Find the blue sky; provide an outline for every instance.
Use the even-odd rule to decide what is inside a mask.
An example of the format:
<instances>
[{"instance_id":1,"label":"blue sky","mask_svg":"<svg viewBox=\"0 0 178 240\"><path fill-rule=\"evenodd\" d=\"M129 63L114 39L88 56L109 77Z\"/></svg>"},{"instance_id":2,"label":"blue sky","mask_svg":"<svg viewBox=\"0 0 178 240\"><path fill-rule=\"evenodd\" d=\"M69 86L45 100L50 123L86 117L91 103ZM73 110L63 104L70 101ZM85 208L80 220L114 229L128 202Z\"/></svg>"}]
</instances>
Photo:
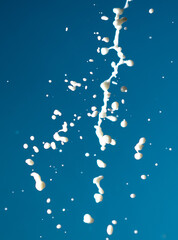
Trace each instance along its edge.
<instances>
[{"instance_id":1,"label":"blue sky","mask_svg":"<svg viewBox=\"0 0 178 240\"><path fill-rule=\"evenodd\" d=\"M0 44L1 48L0 59L1 68L0 75L1 131L0 206L0 239L5 240L15 239L22 240L41 239L50 240L65 239L76 240L107 239L106 228L114 218L118 222L110 239L131 240L155 240L162 239L175 240L177 233L177 216L178 212L177 175L178 170L176 141L178 136L177 125L178 118L177 109L177 92L178 82L177 57L178 53L177 12L178 3L174 0L166 1L133 1L123 15L129 19L125 24L127 30L121 29L120 44L127 59L133 59L135 64L132 68L121 66L116 80L118 85L111 85L112 101L121 101L124 97L125 105L120 104L118 121L115 123L104 121L103 129L117 141L117 146L107 146L106 151L101 152L94 128L98 118L89 118L87 114L93 105L100 109L102 104L102 91L99 86L101 82L109 78L112 70L110 63L117 60L116 55L112 52L105 56L97 53L97 47L111 46L115 31L112 23L114 18L113 7L124 7L124 1L70 1L9 1L0 2L0 29L1 33ZM75 114L82 116L66 134L70 141L63 146L59 144L57 150L44 150L41 142L52 141L53 133L60 129L64 121L71 123ZM103 202L96 204L93 196L98 190L92 182L94 177L104 175L101 184L105 192ZM147 139L143 152L143 157L139 162L134 159L134 147L141 136ZM36 190L34 180L30 175L33 169L41 175L47 186L41 193ZM40 152L34 156L35 167L28 166L24 161L33 154L33 145L39 146ZM69 90L65 79L72 80L81 83L82 87L73 92ZM90 225L83 223L84 213L90 213L96 221ZM97 40L97 35L93 33L98 31L101 36L110 38L110 44ZM108 164L105 169L97 168L96 159L101 159ZM50 119L55 109L59 109L63 114L55 120ZM120 121L125 118L128 122L127 128L120 128ZM128 88L128 93L122 93L119 88L124 85ZM102 13L110 18L107 22L101 20ZM29 149L23 150L23 143L29 143ZM143 174L150 176L144 181L139 177ZM129 197L132 192L136 193L135 200ZM156 11L152 14L147 13L151 7ZM53 210L51 216L46 213L47 209ZM62 228L56 230L56 224L61 224ZM35 142L30 141L30 136L35 136ZM46 198L51 198L51 204L46 203ZM85 157L86 152L90 153L89 158ZM90 59L94 59L93 63L86 62ZM87 78L87 82L83 82L83 77ZM137 228L138 234L133 233ZM83 141L78 137L83 136ZM84 89L87 84L88 90ZM97 97L93 98L94 93Z\"/></svg>"}]
</instances>

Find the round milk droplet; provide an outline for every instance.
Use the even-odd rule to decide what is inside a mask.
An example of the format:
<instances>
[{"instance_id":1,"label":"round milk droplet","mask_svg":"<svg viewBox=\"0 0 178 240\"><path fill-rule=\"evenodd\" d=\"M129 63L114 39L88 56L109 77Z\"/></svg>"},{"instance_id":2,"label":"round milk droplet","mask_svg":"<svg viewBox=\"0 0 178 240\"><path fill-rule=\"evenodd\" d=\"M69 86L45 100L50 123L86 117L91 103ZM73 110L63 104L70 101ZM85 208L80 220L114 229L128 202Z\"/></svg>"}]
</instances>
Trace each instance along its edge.
<instances>
[{"instance_id":1,"label":"round milk droplet","mask_svg":"<svg viewBox=\"0 0 178 240\"><path fill-rule=\"evenodd\" d=\"M101 53L102 55L106 55L109 51L109 49L107 48L101 48Z\"/></svg>"},{"instance_id":2,"label":"round milk droplet","mask_svg":"<svg viewBox=\"0 0 178 240\"><path fill-rule=\"evenodd\" d=\"M54 115L53 114L51 118L54 120L56 119L56 116Z\"/></svg>"},{"instance_id":3,"label":"round milk droplet","mask_svg":"<svg viewBox=\"0 0 178 240\"><path fill-rule=\"evenodd\" d=\"M138 230L134 230L134 234L138 234Z\"/></svg>"},{"instance_id":4,"label":"round milk droplet","mask_svg":"<svg viewBox=\"0 0 178 240\"><path fill-rule=\"evenodd\" d=\"M141 179L145 180L147 178L146 175L141 175Z\"/></svg>"},{"instance_id":5,"label":"round milk droplet","mask_svg":"<svg viewBox=\"0 0 178 240\"><path fill-rule=\"evenodd\" d=\"M133 192L131 195L130 193L130 198L135 198L136 196Z\"/></svg>"},{"instance_id":6,"label":"round milk droplet","mask_svg":"<svg viewBox=\"0 0 178 240\"><path fill-rule=\"evenodd\" d=\"M125 126L126 128L128 124L126 120L125 119L121 122L120 126L121 124L121 127L125 128Z\"/></svg>"},{"instance_id":7,"label":"round milk droplet","mask_svg":"<svg viewBox=\"0 0 178 240\"><path fill-rule=\"evenodd\" d=\"M116 220L112 220L112 224L116 225L117 223L117 221Z\"/></svg>"},{"instance_id":8,"label":"round milk droplet","mask_svg":"<svg viewBox=\"0 0 178 240\"><path fill-rule=\"evenodd\" d=\"M47 209L47 214L51 214L52 212L52 210L51 209Z\"/></svg>"},{"instance_id":9,"label":"round milk droplet","mask_svg":"<svg viewBox=\"0 0 178 240\"><path fill-rule=\"evenodd\" d=\"M51 199L49 198L45 201L48 203L52 202L51 201Z\"/></svg>"},{"instance_id":10,"label":"round milk droplet","mask_svg":"<svg viewBox=\"0 0 178 240\"><path fill-rule=\"evenodd\" d=\"M34 141L35 137L33 136L31 136L30 139L32 141Z\"/></svg>"},{"instance_id":11,"label":"round milk droplet","mask_svg":"<svg viewBox=\"0 0 178 240\"><path fill-rule=\"evenodd\" d=\"M90 214L85 214L83 218L83 221L88 224L90 224L94 222L94 220L91 216Z\"/></svg>"},{"instance_id":12,"label":"round milk droplet","mask_svg":"<svg viewBox=\"0 0 178 240\"><path fill-rule=\"evenodd\" d=\"M88 157L91 155L89 153L85 153L85 156Z\"/></svg>"},{"instance_id":13,"label":"round milk droplet","mask_svg":"<svg viewBox=\"0 0 178 240\"><path fill-rule=\"evenodd\" d=\"M140 160L143 156L143 154L138 152L137 153L136 152L134 156L136 160Z\"/></svg>"},{"instance_id":14,"label":"round milk droplet","mask_svg":"<svg viewBox=\"0 0 178 240\"><path fill-rule=\"evenodd\" d=\"M149 13L152 14L154 13L154 9L152 7L150 10L149 8Z\"/></svg>"},{"instance_id":15,"label":"round milk droplet","mask_svg":"<svg viewBox=\"0 0 178 240\"><path fill-rule=\"evenodd\" d=\"M113 233L113 226L112 225L108 225L107 228L107 233L108 235L112 235Z\"/></svg>"},{"instance_id":16,"label":"round milk droplet","mask_svg":"<svg viewBox=\"0 0 178 240\"><path fill-rule=\"evenodd\" d=\"M59 224L57 224L56 228L59 229L61 228L61 225Z\"/></svg>"},{"instance_id":17,"label":"round milk droplet","mask_svg":"<svg viewBox=\"0 0 178 240\"><path fill-rule=\"evenodd\" d=\"M28 144L25 143L23 146L24 149L27 149L28 148Z\"/></svg>"}]
</instances>

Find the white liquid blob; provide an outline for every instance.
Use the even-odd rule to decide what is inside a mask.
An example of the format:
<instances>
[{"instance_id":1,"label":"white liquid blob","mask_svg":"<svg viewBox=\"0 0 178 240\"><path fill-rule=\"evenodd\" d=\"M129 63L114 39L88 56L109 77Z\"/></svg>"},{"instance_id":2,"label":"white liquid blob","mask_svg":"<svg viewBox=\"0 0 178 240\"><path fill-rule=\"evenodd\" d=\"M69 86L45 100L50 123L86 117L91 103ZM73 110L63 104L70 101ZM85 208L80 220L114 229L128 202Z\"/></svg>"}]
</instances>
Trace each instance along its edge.
<instances>
[{"instance_id":1,"label":"white liquid blob","mask_svg":"<svg viewBox=\"0 0 178 240\"><path fill-rule=\"evenodd\" d=\"M146 175L141 175L141 179L145 180L147 178Z\"/></svg>"},{"instance_id":2,"label":"white liquid blob","mask_svg":"<svg viewBox=\"0 0 178 240\"><path fill-rule=\"evenodd\" d=\"M85 214L83 218L83 221L88 224L90 224L94 222L94 220L91 216L90 214Z\"/></svg>"},{"instance_id":3,"label":"white liquid blob","mask_svg":"<svg viewBox=\"0 0 178 240\"><path fill-rule=\"evenodd\" d=\"M102 55L106 55L109 51L109 49L105 47L106 48L101 48L101 53Z\"/></svg>"},{"instance_id":4,"label":"white liquid blob","mask_svg":"<svg viewBox=\"0 0 178 240\"><path fill-rule=\"evenodd\" d=\"M60 224L57 224L56 228L59 229L62 227Z\"/></svg>"},{"instance_id":5,"label":"white liquid blob","mask_svg":"<svg viewBox=\"0 0 178 240\"><path fill-rule=\"evenodd\" d=\"M28 144L25 143L23 146L24 149L27 149L28 148Z\"/></svg>"},{"instance_id":6,"label":"white liquid blob","mask_svg":"<svg viewBox=\"0 0 178 240\"><path fill-rule=\"evenodd\" d=\"M94 193L94 198L97 204L98 203L100 202L103 201L103 196L100 194L96 193L95 195Z\"/></svg>"},{"instance_id":7,"label":"white liquid blob","mask_svg":"<svg viewBox=\"0 0 178 240\"><path fill-rule=\"evenodd\" d=\"M140 160L143 156L143 154L138 152L137 153L136 152L134 156L136 160Z\"/></svg>"},{"instance_id":8,"label":"white liquid blob","mask_svg":"<svg viewBox=\"0 0 178 240\"><path fill-rule=\"evenodd\" d=\"M128 124L126 120L125 119L121 122L120 126L121 124L121 127L125 128L125 126L126 128Z\"/></svg>"},{"instance_id":9,"label":"white liquid blob","mask_svg":"<svg viewBox=\"0 0 178 240\"><path fill-rule=\"evenodd\" d=\"M47 214L51 214L52 212L52 210L51 209L47 209Z\"/></svg>"},{"instance_id":10,"label":"white liquid blob","mask_svg":"<svg viewBox=\"0 0 178 240\"><path fill-rule=\"evenodd\" d=\"M103 168L107 167L106 166L106 165L103 161L98 159L97 162L98 167Z\"/></svg>"},{"instance_id":11,"label":"white liquid blob","mask_svg":"<svg viewBox=\"0 0 178 240\"><path fill-rule=\"evenodd\" d=\"M136 196L133 192L131 195L130 193L130 198L135 198Z\"/></svg>"},{"instance_id":12,"label":"white liquid blob","mask_svg":"<svg viewBox=\"0 0 178 240\"><path fill-rule=\"evenodd\" d=\"M149 8L149 13L152 14L154 13L154 9L152 7L150 10Z\"/></svg>"},{"instance_id":13,"label":"white liquid blob","mask_svg":"<svg viewBox=\"0 0 178 240\"><path fill-rule=\"evenodd\" d=\"M29 166L33 166L34 165L34 161L30 159L26 159L26 161L25 161Z\"/></svg>"},{"instance_id":14,"label":"white liquid blob","mask_svg":"<svg viewBox=\"0 0 178 240\"><path fill-rule=\"evenodd\" d=\"M107 228L107 233L108 235L112 235L113 233L113 226L112 225L108 225Z\"/></svg>"},{"instance_id":15,"label":"white liquid blob","mask_svg":"<svg viewBox=\"0 0 178 240\"><path fill-rule=\"evenodd\" d=\"M104 190L102 189L100 185L100 181L104 178L103 176L100 176L96 177L93 179L93 183L96 184L97 187L100 194L104 194Z\"/></svg>"}]
</instances>

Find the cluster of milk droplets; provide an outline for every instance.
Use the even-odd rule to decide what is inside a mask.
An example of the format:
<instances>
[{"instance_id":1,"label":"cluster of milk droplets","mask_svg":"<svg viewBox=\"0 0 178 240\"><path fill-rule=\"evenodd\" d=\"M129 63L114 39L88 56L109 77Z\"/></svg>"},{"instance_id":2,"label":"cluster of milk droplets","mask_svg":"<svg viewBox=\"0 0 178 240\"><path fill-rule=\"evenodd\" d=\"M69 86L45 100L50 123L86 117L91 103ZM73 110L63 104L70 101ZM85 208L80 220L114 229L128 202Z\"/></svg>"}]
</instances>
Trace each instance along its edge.
<instances>
[{"instance_id":1,"label":"cluster of milk droplets","mask_svg":"<svg viewBox=\"0 0 178 240\"><path fill-rule=\"evenodd\" d=\"M134 62L131 60L125 60L126 58L123 53L121 47L119 47L119 35L120 31L122 28L122 24L126 22L128 18L124 17L120 18L120 17L123 13L125 8L129 7L128 6L128 2L130 1L126 1L126 3L124 9L117 8L114 8L113 11L116 15L113 24L116 30L115 35L114 42L113 40L114 45L108 48L105 47L101 48L101 54L104 55L108 54L110 50L115 50L119 59L118 63L112 62L111 65L113 69L113 71L109 79L102 82L100 86L104 93L103 104L101 111L99 114L98 121L97 125L94 126L96 130L96 134L99 140L99 142L101 146L101 150L104 151L106 148L106 144L116 145L116 141L113 139L108 135L104 135L104 134L101 127L102 121L102 119L108 118L107 119L114 122L117 121L117 117L113 116L107 116L108 101L109 101L111 94L108 90L109 90L111 81L112 79L117 77L118 71L118 67L121 65L125 64L130 67L134 65ZM112 113L117 110L119 109L119 103L114 101L111 105L112 110L111 111ZM128 122L124 119L121 123L121 127L126 127Z\"/></svg>"},{"instance_id":2,"label":"cluster of milk droplets","mask_svg":"<svg viewBox=\"0 0 178 240\"><path fill-rule=\"evenodd\" d=\"M111 65L113 69L113 71L109 79L102 82L100 86L104 93L103 103L104 103L99 114L98 120L98 124L94 126L96 130L96 134L99 140L99 142L101 146L101 150L104 151L106 148L106 144L116 145L116 141L113 139L108 135L104 135L101 126L102 122L103 121L101 120L106 118L111 121L115 122L117 121L117 117L113 116L108 116L107 113L108 104L107 104L111 95L109 91L110 85L112 79L117 77L118 71L118 67L121 65L125 64L130 67L134 65L134 62L131 60L125 60L126 57L124 55L120 46L119 48L119 35L120 31L122 28L122 24L128 20L124 17L120 18L120 17L123 13L125 9L129 7L128 2L132 0L127 0L124 9L116 8L113 9L113 11L116 15L113 24L116 30L115 35L114 41L114 45L109 48L103 47L105 48L101 48L101 54L104 55L108 54L109 50L115 50L119 59L118 63L112 62ZM104 191L101 187L100 185L100 181L105 177L102 176L98 176L93 179L93 183L97 185L98 191L99 192L94 194L94 198L96 203L103 201L103 197ZM87 214L84 215L83 220L86 223L90 224L94 222L94 220L91 215L87 213ZM119 103L114 101L111 105L111 112L117 111L119 108ZM113 232L113 227L110 223L107 228L107 234L112 236ZM98 167L103 168L107 167L106 166L106 165L103 161L98 159L97 162ZM128 122L124 119L121 123L121 127L126 127ZM124 88L120 90L122 91L127 91L127 87L122 87ZM117 224L117 220L113 220L113 224ZM90 116L92 115L91 113Z\"/></svg>"}]
</instances>

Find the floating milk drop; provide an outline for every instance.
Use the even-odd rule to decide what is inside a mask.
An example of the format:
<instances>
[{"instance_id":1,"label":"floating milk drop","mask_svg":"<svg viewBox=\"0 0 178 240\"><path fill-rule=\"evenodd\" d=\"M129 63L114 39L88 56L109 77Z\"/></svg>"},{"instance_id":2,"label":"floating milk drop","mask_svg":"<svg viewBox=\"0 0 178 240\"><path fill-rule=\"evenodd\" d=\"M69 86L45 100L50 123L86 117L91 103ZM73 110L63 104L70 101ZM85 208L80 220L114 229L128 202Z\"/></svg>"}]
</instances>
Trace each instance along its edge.
<instances>
[{"instance_id":1,"label":"floating milk drop","mask_svg":"<svg viewBox=\"0 0 178 240\"><path fill-rule=\"evenodd\" d=\"M127 127L127 121L124 119L121 123L120 125L122 125L120 126L124 128Z\"/></svg>"},{"instance_id":2,"label":"floating milk drop","mask_svg":"<svg viewBox=\"0 0 178 240\"><path fill-rule=\"evenodd\" d=\"M100 187L100 181L105 177L101 176L97 176L99 177L95 177L93 180L93 183L96 184L97 187L100 194L104 194L104 190Z\"/></svg>"},{"instance_id":3,"label":"floating milk drop","mask_svg":"<svg viewBox=\"0 0 178 240\"><path fill-rule=\"evenodd\" d=\"M34 149L35 153L38 153L39 151L38 147L34 146L33 147L33 151Z\"/></svg>"},{"instance_id":4,"label":"floating milk drop","mask_svg":"<svg viewBox=\"0 0 178 240\"><path fill-rule=\"evenodd\" d=\"M25 143L23 146L24 149L27 149L28 148L28 144Z\"/></svg>"},{"instance_id":5,"label":"floating milk drop","mask_svg":"<svg viewBox=\"0 0 178 240\"><path fill-rule=\"evenodd\" d=\"M136 152L134 156L136 160L140 160L143 156L143 154L138 152L137 153Z\"/></svg>"},{"instance_id":6,"label":"floating milk drop","mask_svg":"<svg viewBox=\"0 0 178 240\"><path fill-rule=\"evenodd\" d=\"M126 62L127 66L132 67L134 64L135 63L131 60L127 60Z\"/></svg>"},{"instance_id":7,"label":"floating milk drop","mask_svg":"<svg viewBox=\"0 0 178 240\"><path fill-rule=\"evenodd\" d=\"M106 16L101 16L101 19L105 21L107 21L109 18Z\"/></svg>"},{"instance_id":8,"label":"floating milk drop","mask_svg":"<svg viewBox=\"0 0 178 240\"><path fill-rule=\"evenodd\" d=\"M113 139L112 139L110 144L112 145L116 145L116 141Z\"/></svg>"},{"instance_id":9,"label":"floating milk drop","mask_svg":"<svg viewBox=\"0 0 178 240\"><path fill-rule=\"evenodd\" d=\"M127 92L127 87L126 86L122 86L121 88L121 92Z\"/></svg>"},{"instance_id":10,"label":"floating milk drop","mask_svg":"<svg viewBox=\"0 0 178 240\"><path fill-rule=\"evenodd\" d=\"M47 198L46 202L49 203L51 202L51 199L49 198Z\"/></svg>"},{"instance_id":11,"label":"floating milk drop","mask_svg":"<svg viewBox=\"0 0 178 240\"><path fill-rule=\"evenodd\" d=\"M141 175L141 179L145 180L147 178L146 175Z\"/></svg>"},{"instance_id":12,"label":"floating milk drop","mask_svg":"<svg viewBox=\"0 0 178 240\"><path fill-rule=\"evenodd\" d=\"M61 142L64 142L65 143L69 141L67 137L60 137Z\"/></svg>"},{"instance_id":13,"label":"floating milk drop","mask_svg":"<svg viewBox=\"0 0 178 240\"><path fill-rule=\"evenodd\" d=\"M117 102L113 102L111 106L111 107L113 111L118 110L119 106L119 103Z\"/></svg>"},{"instance_id":14,"label":"floating milk drop","mask_svg":"<svg viewBox=\"0 0 178 240\"><path fill-rule=\"evenodd\" d=\"M97 162L98 167L103 168L107 167L106 166L106 165L103 161L98 159Z\"/></svg>"},{"instance_id":15,"label":"floating milk drop","mask_svg":"<svg viewBox=\"0 0 178 240\"><path fill-rule=\"evenodd\" d=\"M107 91L109 89L110 85L110 80L108 80L104 81L104 82L100 84L100 88L101 87L103 91Z\"/></svg>"},{"instance_id":16,"label":"floating milk drop","mask_svg":"<svg viewBox=\"0 0 178 240\"><path fill-rule=\"evenodd\" d=\"M103 39L102 37L102 41L106 42L107 44L109 42L109 38L108 37L104 37Z\"/></svg>"},{"instance_id":17,"label":"floating milk drop","mask_svg":"<svg viewBox=\"0 0 178 240\"><path fill-rule=\"evenodd\" d=\"M139 144L144 144L146 142L146 138L142 137L141 139L140 137Z\"/></svg>"},{"instance_id":18,"label":"floating milk drop","mask_svg":"<svg viewBox=\"0 0 178 240\"><path fill-rule=\"evenodd\" d=\"M90 224L94 222L94 220L91 216L90 214L85 214L83 218L83 221L88 224Z\"/></svg>"},{"instance_id":19,"label":"floating milk drop","mask_svg":"<svg viewBox=\"0 0 178 240\"><path fill-rule=\"evenodd\" d=\"M50 143L46 142L44 145L44 149L49 149L51 147Z\"/></svg>"},{"instance_id":20,"label":"floating milk drop","mask_svg":"<svg viewBox=\"0 0 178 240\"><path fill-rule=\"evenodd\" d=\"M100 202L103 201L103 196L100 194L96 193L95 195L94 193L94 198L97 204L98 203Z\"/></svg>"},{"instance_id":21,"label":"floating milk drop","mask_svg":"<svg viewBox=\"0 0 178 240\"><path fill-rule=\"evenodd\" d=\"M51 209L47 209L47 214L51 214L52 212L52 210Z\"/></svg>"},{"instance_id":22,"label":"floating milk drop","mask_svg":"<svg viewBox=\"0 0 178 240\"><path fill-rule=\"evenodd\" d=\"M56 149L56 145L55 142L51 142L51 147L54 151Z\"/></svg>"},{"instance_id":23,"label":"floating milk drop","mask_svg":"<svg viewBox=\"0 0 178 240\"><path fill-rule=\"evenodd\" d=\"M33 166L34 165L34 161L30 159L26 159L26 161L25 161L29 166Z\"/></svg>"},{"instance_id":24,"label":"floating milk drop","mask_svg":"<svg viewBox=\"0 0 178 240\"><path fill-rule=\"evenodd\" d=\"M51 118L54 120L56 119L56 116L54 115L53 114Z\"/></svg>"},{"instance_id":25,"label":"floating milk drop","mask_svg":"<svg viewBox=\"0 0 178 240\"><path fill-rule=\"evenodd\" d=\"M106 48L101 48L101 53L102 55L106 55L109 51L109 49L105 47Z\"/></svg>"},{"instance_id":26,"label":"floating milk drop","mask_svg":"<svg viewBox=\"0 0 178 240\"><path fill-rule=\"evenodd\" d=\"M89 153L85 153L85 156L88 157L91 155Z\"/></svg>"},{"instance_id":27,"label":"floating milk drop","mask_svg":"<svg viewBox=\"0 0 178 240\"><path fill-rule=\"evenodd\" d=\"M58 110L56 108L56 111L55 109L53 113L56 115L61 116L63 114Z\"/></svg>"},{"instance_id":28,"label":"floating milk drop","mask_svg":"<svg viewBox=\"0 0 178 240\"><path fill-rule=\"evenodd\" d=\"M33 136L31 136L30 139L32 141L34 141L35 137Z\"/></svg>"},{"instance_id":29,"label":"floating milk drop","mask_svg":"<svg viewBox=\"0 0 178 240\"><path fill-rule=\"evenodd\" d=\"M59 224L57 224L56 228L59 229L61 228L61 225Z\"/></svg>"},{"instance_id":30,"label":"floating milk drop","mask_svg":"<svg viewBox=\"0 0 178 240\"><path fill-rule=\"evenodd\" d=\"M131 195L130 193L130 198L135 198L136 196L133 192Z\"/></svg>"},{"instance_id":31,"label":"floating milk drop","mask_svg":"<svg viewBox=\"0 0 178 240\"><path fill-rule=\"evenodd\" d=\"M107 116L106 118L113 122L117 121L117 117L113 116Z\"/></svg>"},{"instance_id":32,"label":"floating milk drop","mask_svg":"<svg viewBox=\"0 0 178 240\"><path fill-rule=\"evenodd\" d=\"M149 8L149 13L152 14L154 13L154 9L152 7L150 10Z\"/></svg>"},{"instance_id":33,"label":"floating milk drop","mask_svg":"<svg viewBox=\"0 0 178 240\"><path fill-rule=\"evenodd\" d=\"M138 230L134 230L134 234L138 234Z\"/></svg>"},{"instance_id":34,"label":"floating milk drop","mask_svg":"<svg viewBox=\"0 0 178 240\"><path fill-rule=\"evenodd\" d=\"M116 220L112 220L112 224L116 225L117 223L117 221Z\"/></svg>"},{"instance_id":35,"label":"floating milk drop","mask_svg":"<svg viewBox=\"0 0 178 240\"><path fill-rule=\"evenodd\" d=\"M113 226L112 225L108 225L107 228L107 233L108 235L112 235L113 233Z\"/></svg>"},{"instance_id":36,"label":"floating milk drop","mask_svg":"<svg viewBox=\"0 0 178 240\"><path fill-rule=\"evenodd\" d=\"M75 125L72 121L70 124L71 127L74 127Z\"/></svg>"}]
</instances>

